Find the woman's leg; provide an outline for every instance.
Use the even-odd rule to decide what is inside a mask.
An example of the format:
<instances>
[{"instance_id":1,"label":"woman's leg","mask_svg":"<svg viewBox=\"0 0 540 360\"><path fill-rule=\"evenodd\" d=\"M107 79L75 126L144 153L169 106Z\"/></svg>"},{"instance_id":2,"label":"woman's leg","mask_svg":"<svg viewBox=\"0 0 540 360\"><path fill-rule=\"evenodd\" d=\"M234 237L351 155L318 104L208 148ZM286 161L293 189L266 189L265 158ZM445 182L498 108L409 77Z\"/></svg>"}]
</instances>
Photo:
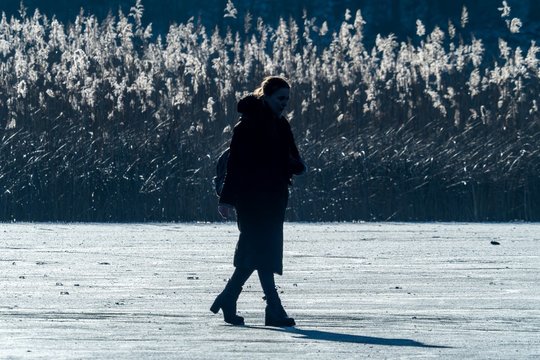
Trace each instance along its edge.
<instances>
[{"instance_id":1,"label":"woman's leg","mask_svg":"<svg viewBox=\"0 0 540 360\"><path fill-rule=\"evenodd\" d=\"M212 312L217 313L221 309L223 313L225 322L235 325L244 325L244 319L236 314L236 302L242 290L242 287L254 271L250 269L236 267L234 272L223 291L215 300L210 309Z\"/></svg>"},{"instance_id":2,"label":"woman's leg","mask_svg":"<svg viewBox=\"0 0 540 360\"><path fill-rule=\"evenodd\" d=\"M260 282L268 304L275 303L280 303L279 296L277 292L275 283L274 274L272 271L258 270L258 274Z\"/></svg>"},{"instance_id":3,"label":"woman's leg","mask_svg":"<svg viewBox=\"0 0 540 360\"><path fill-rule=\"evenodd\" d=\"M230 287L236 289L241 288L249 278L253 272L255 270L244 268L236 267L235 270L232 275L227 284L227 287Z\"/></svg>"},{"instance_id":4,"label":"woman's leg","mask_svg":"<svg viewBox=\"0 0 540 360\"><path fill-rule=\"evenodd\" d=\"M266 297L267 305L265 313L265 326L275 326L279 327L288 326L294 326L295 322L294 319L289 317L283 308L275 285L274 274L272 271L258 270L258 273L262 288Z\"/></svg>"}]
</instances>

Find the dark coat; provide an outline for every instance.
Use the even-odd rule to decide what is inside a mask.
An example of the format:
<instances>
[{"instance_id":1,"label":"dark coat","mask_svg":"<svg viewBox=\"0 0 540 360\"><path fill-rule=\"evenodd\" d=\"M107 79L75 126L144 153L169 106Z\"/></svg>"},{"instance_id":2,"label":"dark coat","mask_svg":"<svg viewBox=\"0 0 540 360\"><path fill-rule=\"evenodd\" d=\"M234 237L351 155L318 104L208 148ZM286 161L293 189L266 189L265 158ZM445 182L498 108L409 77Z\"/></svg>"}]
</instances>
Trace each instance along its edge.
<instances>
[{"instance_id":1,"label":"dark coat","mask_svg":"<svg viewBox=\"0 0 540 360\"><path fill-rule=\"evenodd\" d=\"M242 115L239 123L235 126L231 143L226 177L220 199L220 203L232 205L236 208L240 233L234 259L235 266L244 268L270 270L278 274L282 274L283 240L283 224L288 198L288 188L292 175L303 172L305 167L300 158L289 123L284 117L276 118L262 100L250 95L239 101L238 110Z\"/></svg>"}]
</instances>

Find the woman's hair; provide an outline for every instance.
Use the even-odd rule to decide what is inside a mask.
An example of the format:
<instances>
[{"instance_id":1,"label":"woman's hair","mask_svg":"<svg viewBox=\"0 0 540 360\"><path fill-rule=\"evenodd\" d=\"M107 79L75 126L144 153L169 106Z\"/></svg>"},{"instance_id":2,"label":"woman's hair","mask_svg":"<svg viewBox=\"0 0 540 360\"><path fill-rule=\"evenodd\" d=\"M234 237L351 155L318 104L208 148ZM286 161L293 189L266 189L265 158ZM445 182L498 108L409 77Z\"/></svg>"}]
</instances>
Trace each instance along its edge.
<instances>
[{"instance_id":1,"label":"woman's hair","mask_svg":"<svg viewBox=\"0 0 540 360\"><path fill-rule=\"evenodd\" d=\"M266 76L263 80L258 88L254 90L254 95L260 99L263 95L270 96L278 90L284 88L290 89L292 87L289 83L285 78L278 76Z\"/></svg>"}]
</instances>

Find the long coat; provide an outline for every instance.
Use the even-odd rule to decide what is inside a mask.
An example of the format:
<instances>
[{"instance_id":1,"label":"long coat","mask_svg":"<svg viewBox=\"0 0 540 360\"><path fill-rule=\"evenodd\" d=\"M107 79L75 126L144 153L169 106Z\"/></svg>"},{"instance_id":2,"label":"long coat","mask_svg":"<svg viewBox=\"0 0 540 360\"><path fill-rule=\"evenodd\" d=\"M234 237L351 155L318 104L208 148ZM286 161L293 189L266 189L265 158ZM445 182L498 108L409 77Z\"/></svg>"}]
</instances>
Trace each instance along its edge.
<instances>
[{"instance_id":1,"label":"long coat","mask_svg":"<svg viewBox=\"0 0 540 360\"><path fill-rule=\"evenodd\" d=\"M276 118L262 100L250 94L238 102L238 111L242 114L239 123L235 126L230 146L230 152L225 180L219 203L233 205L236 209L240 234L234 257L234 266L251 269L271 271L282 275L283 245L283 225L288 198L288 188L293 174L299 174L306 169L300 158L289 123L284 117Z\"/></svg>"}]
</instances>

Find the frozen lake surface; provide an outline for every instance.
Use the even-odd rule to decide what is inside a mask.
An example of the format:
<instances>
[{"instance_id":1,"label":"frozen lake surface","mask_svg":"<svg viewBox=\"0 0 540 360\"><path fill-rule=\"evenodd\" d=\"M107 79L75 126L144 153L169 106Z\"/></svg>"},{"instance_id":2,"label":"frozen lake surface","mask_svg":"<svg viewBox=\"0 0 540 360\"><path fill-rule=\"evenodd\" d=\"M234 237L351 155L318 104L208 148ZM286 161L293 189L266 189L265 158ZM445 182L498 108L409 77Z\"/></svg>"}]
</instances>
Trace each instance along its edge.
<instances>
[{"instance_id":1,"label":"frozen lake surface","mask_svg":"<svg viewBox=\"0 0 540 360\"><path fill-rule=\"evenodd\" d=\"M297 328L264 328L264 304L257 276L252 277L246 285L238 303L239 313L246 318L246 327L228 326L208 309L232 272L231 262L237 235L236 224L0 224L0 358L183 359L327 359L374 358L403 359L449 358L454 359L540 359L540 224L413 224L391 223L341 224L285 224L284 276L276 278L284 305L297 322Z\"/></svg>"}]
</instances>

